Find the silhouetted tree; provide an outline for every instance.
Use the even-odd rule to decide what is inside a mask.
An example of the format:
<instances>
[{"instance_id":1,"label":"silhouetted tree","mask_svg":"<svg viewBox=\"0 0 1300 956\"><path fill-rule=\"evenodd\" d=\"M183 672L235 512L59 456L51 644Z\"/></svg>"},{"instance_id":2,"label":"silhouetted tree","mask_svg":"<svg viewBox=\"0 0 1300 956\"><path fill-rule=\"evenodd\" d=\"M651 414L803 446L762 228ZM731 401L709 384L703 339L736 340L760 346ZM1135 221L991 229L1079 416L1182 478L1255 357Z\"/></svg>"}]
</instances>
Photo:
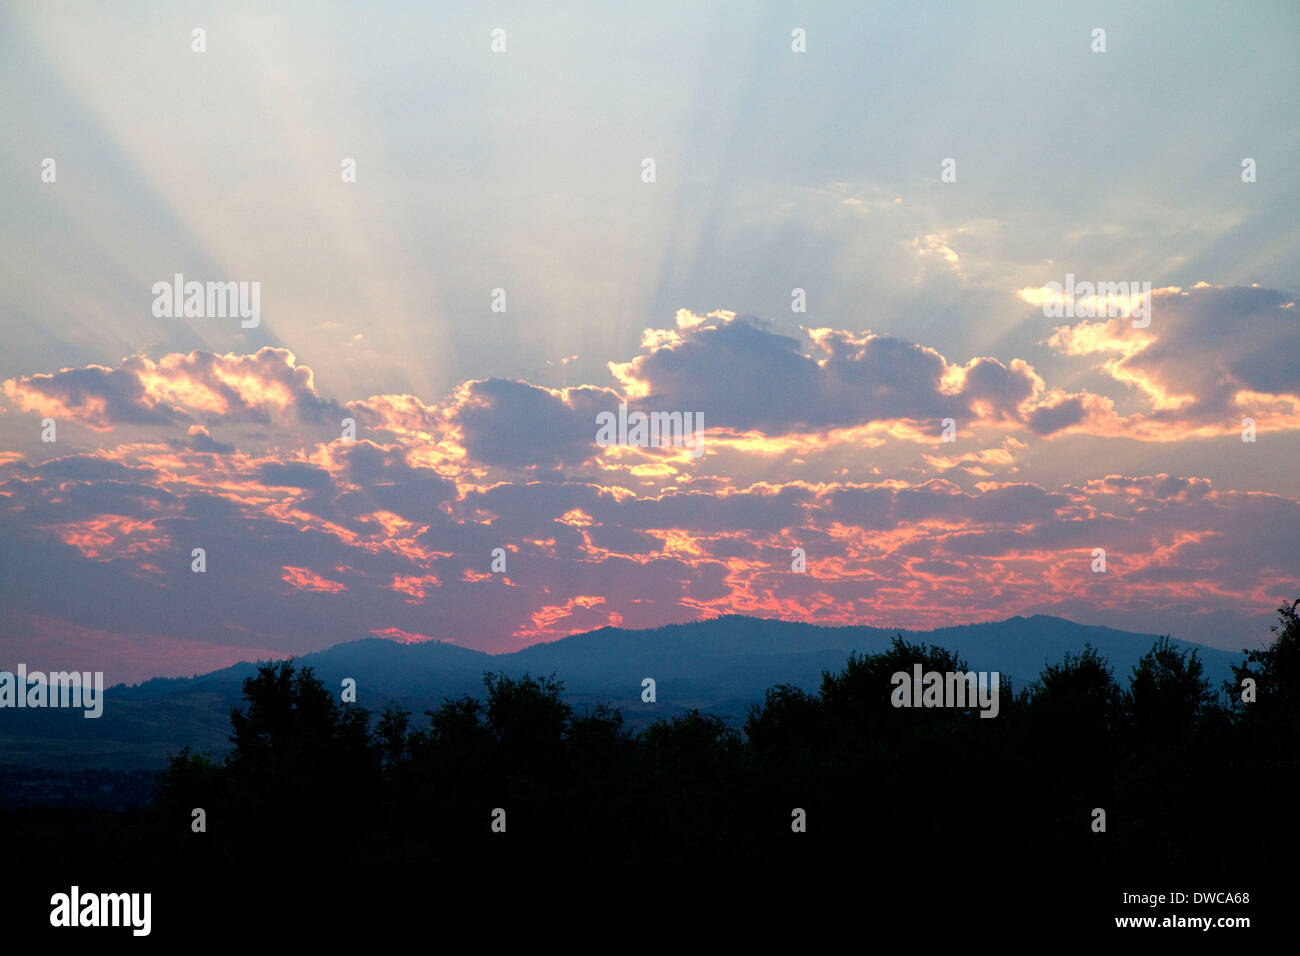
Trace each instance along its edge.
<instances>
[{"instance_id":1,"label":"silhouetted tree","mask_svg":"<svg viewBox=\"0 0 1300 956\"><path fill-rule=\"evenodd\" d=\"M1235 679L1224 686L1238 720L1254 736L1261 736L1280 745L1290 745L1294 754L1296 745L1300 743L1300 618L1297 611L1300 604L1299 600L1288 604L1284 603L1278 608L1279 622L1269 628L1276 638L1264 649L1244 649L1245 662L1233 668ZM1242 699L1242 682L1248 677L1256 683L1254 703L1245 703Z\"/></svg>"},{"instance_id":2,"label":"silhouetted tree","mask_svg":"<svg viewBox=\"0 0 1300 956\"><path fill-rule=\"evenodd\" d=\"M1133 669L1128 691L1121 697L1129 734L1136 741L1138 751L1154 748L1181 750L1214 717L1216 700L1214 692L1203 675L1203 666L1195 649L1178 649L1171 642L1171 638L1167 636L1158 640Z\"/></svg>"}]
</instances>

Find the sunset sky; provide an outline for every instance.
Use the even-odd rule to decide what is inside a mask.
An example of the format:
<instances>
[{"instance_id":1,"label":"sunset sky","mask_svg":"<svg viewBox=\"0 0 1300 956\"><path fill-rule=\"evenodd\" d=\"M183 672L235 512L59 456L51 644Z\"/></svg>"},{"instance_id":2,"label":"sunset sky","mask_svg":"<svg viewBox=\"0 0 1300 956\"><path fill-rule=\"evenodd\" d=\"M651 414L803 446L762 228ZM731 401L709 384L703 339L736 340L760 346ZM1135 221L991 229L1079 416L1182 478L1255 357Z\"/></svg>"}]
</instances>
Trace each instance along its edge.
<instances>
[{"instance_id":1,"label":"sunset sky","mask_svg":"<svg viewBox=\"0 0 1300 956\"><path fill-rule=\"evenodd\" d=\"M613 6L599 16L550 4L380 4L384 17L338 4L4 4L0 23L0 667L103 669L111 682L190 673L370 636L505 651L609 624L639 628L734 613L825 623L924 628L1041 613L1237 649L1260 642L1280 600L1300 597L1300 195L1296 4L1096 3L1071 12L1045 5L859 4L703 3ZM1151 282L1151 320L1044 316L1042 288L1077 279ZM703 414L703 450L597 446L597 413L631 408ZM155 317L153 283L186 280L259 282L262 319ZM492 549L506 549L507 572L491 573ZM794 547L807 551L807 573L790 570ZM194 547L206 549L206 573L191 573ZM940 181L943 159L956 159L956 182ZM56 420L57 442L42 442L42 419ZM1106 549L1107 572L1092 572L1094 547Z\"/></svg>"}]
</instances>

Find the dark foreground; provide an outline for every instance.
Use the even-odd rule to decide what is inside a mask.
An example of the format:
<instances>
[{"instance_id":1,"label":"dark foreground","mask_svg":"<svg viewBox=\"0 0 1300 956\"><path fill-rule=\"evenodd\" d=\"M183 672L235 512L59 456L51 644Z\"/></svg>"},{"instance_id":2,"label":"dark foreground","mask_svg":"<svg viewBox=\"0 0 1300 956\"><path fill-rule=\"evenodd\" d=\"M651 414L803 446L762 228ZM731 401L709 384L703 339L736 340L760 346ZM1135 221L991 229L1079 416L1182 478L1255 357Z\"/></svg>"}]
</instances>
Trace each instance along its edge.
<instances>
[{"instance_id":1,"label":"dark foreground","mask_svg":"<svg viewBox=\"0 0 1300 956\"><path fill-rule=\"evenodd\" d=\"M718 719L695 713L630 734L617 711L572 712L551 680L487 678L485 699L461 698L420 719L390 709L377 717L338 701L307 671L267 664L245 687L246 706L232 715L234 751L223 763L183 752L162 776L153 805L126 811L24 808L0 812L8 873L0 915L6 942L37 934L85 941L133 938L130 929L51 927L53 893L150 892L152 940L168 943L209 940L487 946L516 941L538 945L674 948L790 939L817 949L889 940L917 946L948 939L1011 942L1100 935L1236 943L1292 935L1294 869L1300 844L1294 814L1300 735L1300 635L1294 607L1283 607L1276 640L1221 689L1204 682L1196 657L1158 643L1123 685L1090 653L1047 669L1030 689L1001 689L999 714L990 720L972 708L896 708L889 702L893 672L965 670L946 650L902 644L826 675L819 695L775 687L738 734ZM1116 928L1116 917L1250 919L1250 927ZM1241 701L1241 680L1255 681L1254 701Z\"/></svg>"}]
</instances>

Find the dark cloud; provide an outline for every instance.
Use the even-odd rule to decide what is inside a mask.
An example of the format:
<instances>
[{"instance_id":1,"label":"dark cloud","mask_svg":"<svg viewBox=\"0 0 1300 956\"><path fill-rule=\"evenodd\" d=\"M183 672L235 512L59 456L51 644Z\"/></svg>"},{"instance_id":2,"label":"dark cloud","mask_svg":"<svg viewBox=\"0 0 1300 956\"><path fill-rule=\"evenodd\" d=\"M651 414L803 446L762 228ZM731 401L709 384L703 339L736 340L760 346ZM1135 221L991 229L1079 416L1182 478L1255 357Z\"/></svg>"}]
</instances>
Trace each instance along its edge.
<instances>
[{"instance_id":1,"label":"dark cloud","mask_svg":"<svg viewBox=\"0 0 1300 956\"><path fill-rule=\"evenodd\" d=\"M320 467L299 462L282 463L278 462L269 462L262 465L259 470L259 480L264 484L276 486L292 487L310 490L318 490L330 487L333 482L330 472Z\"/></svg>"},{"instance_id":2,"label":"dark cloud","mask_svg":"<svg viewBox=\"0 0 1300 956\"><path fill-rule=\"evenodd\" d=\"M598 450L595 441L597 431L596 418L599 412L617 408L618 396L610 389L583 387L555 391L515 381L492 379L467 383L448 416L450 423L459 428L465 448L476 461L489 465L517 468L536 466L556 468L589 460Z\"/></svg>"}]
</instances>

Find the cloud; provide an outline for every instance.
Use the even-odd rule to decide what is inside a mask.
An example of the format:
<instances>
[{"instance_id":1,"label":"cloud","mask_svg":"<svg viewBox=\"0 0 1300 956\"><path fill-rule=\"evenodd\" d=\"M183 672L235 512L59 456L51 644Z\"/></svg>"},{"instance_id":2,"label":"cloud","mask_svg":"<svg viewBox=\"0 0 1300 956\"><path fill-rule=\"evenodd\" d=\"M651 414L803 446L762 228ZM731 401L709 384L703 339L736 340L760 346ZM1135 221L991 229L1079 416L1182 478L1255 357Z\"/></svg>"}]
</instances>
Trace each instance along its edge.
<instances>
[{"instance_id":1,"label":"cloud","mask_svg":"<svg viewBox=\"0 0 1300 956\"><path fill-rule=\"evenodd\" d=\"M891 336L825 328L808 329L806 346L790 336L774 333L758 321L723 312L702 316L679 312L678 330L646 330L642 343L649 349L629 362L610 365L628 395L639 399L636 407L704 411L708 425L774 436L883 424L901 426L891 430L896 436L915 438L922 427L937 435L941 420L951 417L962 426L1024 427L1047 388L1030 364L1018 358L1006 363L991 357L976 357L963 364L951 363L935 350Z\"/></svg>"},{"instance_id":2,"label":"cloud","mask_svg":"<svg viewBox=\"0 0 1300 956\"><path fill-rule=\"evenodd\" d=\"M925 346L886 335L827 328L806 329L802 341L725 310L701 315L682 309L672 329L645 329L639 355L608 367L618 387L591 385L550 388L516 380L487 379L464 381L440 403L428 404L413 395L387 394L349 402L345 410L316 393L312 371L285 349L264 348L252 355L169 354L157 362L134 355L115 370L94 366L9 379L4 388L26 411L75 418L100 431L122 424L322 422L348 413L364 433L384 434L419 452L419 463L450 476L485 478L497 471L540 473L593 467L663 483L691 478L686 449L598 447L596 417L627 401L630 411L700 413L710 449L745 455L818 454L839 444L874 445L891 440L932 445L947 418L964 434L1000 429L985 466L1002 460L995 450L1010 435L1056 439L1084 434L1161 442L1226 435L1251 417L1261 431L1295 428L1300 420L1300 374L1287 358L1300 344L1296 308L1276 290L1202 287L1157 290L1152 326L1136 330L1129 319L1085 320L1056 328L1047 343L1063 357L1103 357L1098 369L1118 389L1114 395L1052 386L1026 359L979 356L958 363ZM191 425L188 447L222 455L232 449L196 427Z\"/></svg>"},{"instance_id":3,"label":"cloud","mask_svg":"<svg viewBox=\"0 0 1300 956\"><path fill-rule=\"evenodd\" d=\"M213 454L229 454L235 450L235 446L215 440L207 428L200 425L191 425L185 439L168 439L168 444L173 448Z\"/></svg>"},{"instance_id":4,"label":"cloud","mask_svg":"<svg viewBox=\"0 0 1300 956\"><path fill-rule=\"evenodd\" d=\"M283 570L282 580L292 589L297 591L338 592L348 590L347 586L338 582L329 580L313 572L306 568L285 566Z\"/></svg>"},{"instance_id":5,"label":"cloud","mask_svg":"<svg viewBox=\"0 0 1300 956\"><path fill-rule=\"evenodd\" d=\"M1170 621L1167 631L1250 617L1300 585L1292 554L1300 504L1284 495L1236 490L1197 474L1150 469L1108 474L1087 458L1078 479L1043 478L1033 456L1045 436L1130 435L1155 419L1187 426L1213 413L1215 396L1292 387L1294 372L1214 340L1200 316L1234 314L1239 335L1261 314L1282 347L1291 320L1281 296L1197 289L1157 310L1150 330L1082 322L1053 336L1062 353L1123 363L1106 380L1134 388L1148 408L1122 416L1112 396L1061 389L1020 358L950 361L933 349L874 333L814 328L800 341L729 313L679 313L673 329L647 330L639 355L611 369L617 385L550 388L501 378L468 380L437 403L390 393L347 403L360 428L356 440L308 438L303 422L343 412L318 395L311 372L282 349L245 356L192 353L149 361L138 356L90 376L98 392L75 392L71 371L10 380L10 394L56 396L62 407L87 409L95 429L154 414L165 431L184 423L186 432L33 460L24 452L0 453L0 532L13 546L0 555L0 599L11 634L37 639L36 620L116 634L146 633L197 645L301 652L370 634L499 650L611 623L638 627L735 612L835 623L923 627L1032 613ZM623 401L640 410L704 411L710 452L698 461L660 449L599 448L594 442L596 416ZM197 417L217 427L262 422L266 432L219 443ZM933 425L946 416L958 420L962 444L942 444ZM1090 570L1096 547L1108 551L1107 574ZM807 572L790 569L794 547L806 550ZM195 547L206 552L206 572L190 569ZM508 556L504 574L491 567L498 547Z\"/></svg>"},{"instance_id":6,"label":"cloud","mask_svg":"<svg viewBox=\"0 0 1300 956\"><path fill-rule=\"evenodd\" d=\"M332 479L329 471L316 466L300 462L285 463L274 461L269 461L262 464L258 471L259 479L263 484L304 489L322 489L332 486Z\"/></svg>"},{"instance_id":7,"label":"cloud","mask_svg":"<svg viewBox=\"0 0 1300 956\"><path fill-rule=\"evenodd\" d=\"M1253 418L1258 430L1293 430L1300 426L1300 364L1294 360L1300 349L1300 318L1293 300L1279 291L1251 287L1223 288L1200 284L1190 289L1164 289L1153 295L1151 326L1135 330L1130 319L1086 320L1057 328L1047 342L1067 356L1103 356L1099 370L1111 379L1139 393L1148 408L1123 419L1098 403L1091 414L1074 418L1070 425L1084 425L1089 433L1162 442L1219 435L1239 430L1242 418Z\"/></svg>"},{"instance_id":8,"label":"cloud","mask_svg":"<svg viewBox=\"0 0 1300 956\"><path fill-rule=\"evenodd\" d=\"M618 395L611 389L586 386L553 390L520 382L494 379L467 382L459 388L444 414L457 431L463 447L473 460L487 465L517 468L538 466L552 468L579 463L595 456L596 414L617 407Z\"/></svg>"},{"instance_id":9,"label":"cloud","mask_svg":"<svg viewBox=\"0 0 1300 956\"><path fill-rule=\"evenodd\" d=\"M23 411L76 420L97 431L108 431L119 425L166 425L194 421L231 423L246 422L264 424L289 415L308 422L322 421L339 411L336 405L316 394L311 369L298 365L294 354L287 349L266 347L251 355L203 352L171 353L156 362L143 355L129 356L115 369L96 365L50 373L41 373L5 380L3 389Z\"/></svg>"},{"instance_id":10,"label":"cloud","mask_svg":"<svg viewBox=\"0 0 1300 956\"><path fill-rule=\"evenodd\" d=\"M556 476L466 485L408 461L415 449L335 441L305 453L220 456L156 445L123 446L120 459L71 455L36 467L11 461L0 479L0 533L17 545L0 558L0 586L12 629L30 616L125 634L132 629L202 643L302 651L371 633L418 635L496 651L609 623L641 627L735 611L835 623L871 623L916 627L1056 610L1085 601L1096 611L1166 613L1176 622L1200 612L1251 614L1299 584L1288 530L1300 524L1300 504L1283 496L1216 490L1208 479L1165 474L1115 474L1053 488L1035 482L984 482L970 489L946 479L818 482L780 481L644 494ZM1111 569L1104 577L1090 572L1092 548L1106 547ZM808 572L792 572L789 552L798 545L808 552ZM491 573L491 554L498 546L507 552L507 573ZM192 573L190 550L205 548L207 573Z\"/></svg>"}]
</instances>

